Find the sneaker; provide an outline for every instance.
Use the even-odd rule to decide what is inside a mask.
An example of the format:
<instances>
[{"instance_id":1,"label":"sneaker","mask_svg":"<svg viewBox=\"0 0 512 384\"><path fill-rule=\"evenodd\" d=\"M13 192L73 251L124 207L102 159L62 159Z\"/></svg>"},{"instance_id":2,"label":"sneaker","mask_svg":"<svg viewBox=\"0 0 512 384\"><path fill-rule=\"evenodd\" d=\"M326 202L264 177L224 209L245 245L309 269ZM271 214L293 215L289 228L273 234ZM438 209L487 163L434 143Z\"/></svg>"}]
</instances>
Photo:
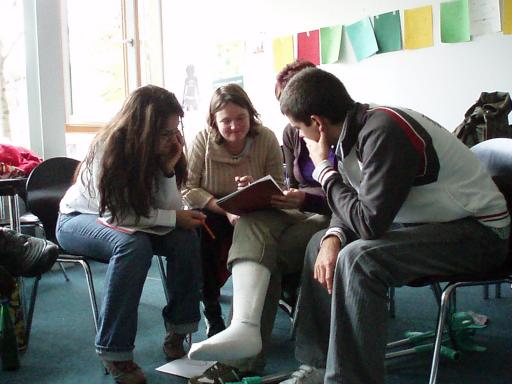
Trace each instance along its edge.
<instances>
[{"instance_id":1,"label":"sneaker","mask_svg":"<svg viewBox=\"0 0 512 384\"><path fill-rule=\"evenodd\" d=\"M0 228L0 264L10 273L14 276L33 277L38 276L47 271L51 268L58 256L59 250L57 246L49 241L42 239L21 234L13 230L4 228Z\"/></svg>"},{"instance_id":2,"label":"sneaker","mask_svg":"<svg viewBox=\"0 0 512 384\"><path fill-rule=\"evenodd\" d=\"M281 382L281 384L322 384L324 381L325 369L316 368L311 366L305 365L301 365L298 370L292 373L288 379Z\"/></svg>"},{"instance_id":3,"label":"sneaker","mask_svg":"<svg viewBox=\"0 0 512 384\"><path fill-rule=\"evenodd\" d=\"M145 376L142 370L133 360L121 361L108 361L102 359L103 364L114 380L118 384L145 384L146 380Z\"/></svg>"},{"instance_id":4,"label":"sneaker","mask_svg":"<svg viewBox=\"0 0 512 384\"><path fill-rule=\"evenodd\" d=\"M185 334L178 334L171 331L166 334L164 341L163 347L163 351L168 361L178 359L186 355L186 352L183 345L187 335Z\"/></svg>"},{"instance_id":5,"label":"sneaker","mask_svg":"<svg viewBox=\"0 0 512 384\"><path fill-rule=\"evenodd\" d=\"M192 377L189 379L188 384L220 384L240 382L243 377L237 369L228 365L218 362L209 368L202 374L198 376Z\"/></svg>"},{"instance_id":6,"label":"sneaker","mask_svg":"<svg viewBox=\"0 0 512 384\"><path fill-rule=\"evenodd\" d=\"M214 336L216 334L221 332L226 329L226 327L222 316L222 312L220 304L217 300L212 302L204 302L204 309L203 313L205 317L206 328L207 338Z\"/></svg>"}]
</instances>

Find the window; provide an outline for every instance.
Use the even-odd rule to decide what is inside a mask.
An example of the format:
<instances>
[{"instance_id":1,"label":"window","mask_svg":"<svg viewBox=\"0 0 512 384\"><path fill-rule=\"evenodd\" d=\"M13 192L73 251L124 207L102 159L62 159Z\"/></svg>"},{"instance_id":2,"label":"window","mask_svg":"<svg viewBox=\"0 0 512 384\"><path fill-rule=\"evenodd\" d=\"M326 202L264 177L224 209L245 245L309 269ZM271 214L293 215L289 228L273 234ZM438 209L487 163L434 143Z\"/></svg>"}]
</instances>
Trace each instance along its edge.
<instances>
[{"instance_id":1,"label":"window","mask_svg":"<svg viewBox=\"0 0 512 384\"><path fill-rule=\"evenodd\" d=\"M0 2L0 142L5 142L29 148L29 138L26 81L26 72L24 34L23 5L22 0L5 0Z\"/></svg>"},{"instance_id":2,"label":"window","mask_svg":"<svg viewBox=\"0 0 512 384\"><path fill-rule=\"evenodd\" d=\"M126 93L125 87L124 68L122 9L118 1L90 0L86 2L76 1L69 1L67 5L67 13L69 48L70 95L69 106L69 123L75 123L106 122L121 105Z\"/></svg>"},{"instance_id":3,"label":"window","mask_svg":"<svg viewBox=\"0 0 512 384\"><path fill-rule=\"evenodd\" d=\"M69 156L82 159L95 132L104 124L120 109L125 98L134 89L147 83L163 85L160 10L160 0L118 0L112 1L90 0L86 2L76 1L67 1L67 10L69 69L68 116L66 130L67 151Z\"/></svg>"},{"instance_id":4,"label":"window","mask_svg":"<svg viewBox=\"0 0 512 384\"><path fill-rule=\"evenodd\" d=\"M271 28L265 18L257 17L272 12L272 7L264 4L247 4L247 8L241 14L239 7L226 6L226 2L210 2L187 1L183 2L162 2L162 15L165 73L165 85L170 91L175 92L186 112L183 120L186 143L190 143L198 132L205 127L210 99L215 89L222 84L236 83L244 88L261 117L263 124L273 130L280 141L282 135L282 130L286 124L285 118L281 115L278 103L274 97L275 71L274 73L271 35L261 31ZM251 16L242 18L242 14ZM266 2L273 4L277 2Z\"/></svg>"}]
</instances>

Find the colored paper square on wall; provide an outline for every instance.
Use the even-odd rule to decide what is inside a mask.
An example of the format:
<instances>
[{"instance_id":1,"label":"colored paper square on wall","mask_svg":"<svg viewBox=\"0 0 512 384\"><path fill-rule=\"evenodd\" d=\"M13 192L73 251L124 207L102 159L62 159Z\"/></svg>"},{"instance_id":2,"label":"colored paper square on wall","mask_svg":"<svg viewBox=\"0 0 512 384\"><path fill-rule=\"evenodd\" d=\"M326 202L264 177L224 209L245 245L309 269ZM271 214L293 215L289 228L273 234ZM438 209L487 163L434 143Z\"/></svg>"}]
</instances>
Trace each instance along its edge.
<instances>
[{"instance_id":1,"label":"colored paper square on wall","mask_svg":"<svg viewBox=\"0 0 512 384\"><path fill-rule=\"evenodd\" d=\"M297 58L300 60L306 60L311 62L316 65L320 65L320 51L319 34L319 30L313 30L313 31L298 33L297 38Z\"/></svg>"},{"instance_id":2,"label":"colored paper square on wall","mask_svg":"<svg viewBox=\"0 0 512 384\"><path fill-rule=\"evenodd\" d=\"M337 62L339 60L343 25L338 26L326 27L320 29L321 62L323 64L328 64Z\"/></svg>"},{"instance_id":3,"label":"colored paper square on wall","mask_svg":"<svg viewBox=\"0 0 512 384\"><path fill-rule=\"evenodd\" d=\"M378 53L382 53L396 51L402 49L401 23L399 10L374 16L374 31L378 46Z\"/></svg>"},{"instance_id":4,"label":"colored paper square on wall","mask_svg":"<svg viewBox=\"0 0 512 384\"><path fill-rule=\"evenodd\" d=\"M293 35L276 38L272 41L272 45L274 61L274 68L275 72L279 72L284 66L294 61Z\"/></svg>"},{"instance_id":5,"label":"colored paper square on wall","mask_svg":"<svg viewBox=\"0 0 512 384\"><path fill-rule=\"evenodd\" d=\"M447 43L465 42L470 40L469 11L468 4L468 0L457 0L455 1L445 2L440 4L441 22L441 41Z\"/></svg>"},{"instance_id":6,"label":"colored paper square on wall","mask_svg":"<svg viewBox=\"0 0 512 384\"><path fill-rule=\"evenodd\" d=\"M375 54L378 50L377 42L375 36L369 17L367 17L355 23L346 26L346 30L354 52L356 57L357 61L361 61L363 59Z\"/></svg>"},{"instance_id":7,"label":"colored paper square on wall","mask_svg":"<svg viewBox=\"0 0 512 384\"><path fill-rule=\"evenodd\" d=\"M502 29L504 34L512 34L512 0L504 0L503 3L503 22Z\"/></svg>"},{"instance_id":8,"label":"colored paper square on wall","mask_svg":"<svg viewBox=\"0 0 512 384\"><path fill-rule=\"evenodd\" d=\"M404 10L404 49L415 49L429 47L433 45L432 7L431 5L417 8Z\"/></svg>"},{"instance_id":9,"label":"colored paper square on wall","mask_svg":"<svg viewBox=\"0 0 512 384\"><path fill-rule=\"evenodd\" d=\"M502 30L500 8L500 0L469 0L470 29L470 33L474 36L498 32Z\"/></svg>"}]
</instances>

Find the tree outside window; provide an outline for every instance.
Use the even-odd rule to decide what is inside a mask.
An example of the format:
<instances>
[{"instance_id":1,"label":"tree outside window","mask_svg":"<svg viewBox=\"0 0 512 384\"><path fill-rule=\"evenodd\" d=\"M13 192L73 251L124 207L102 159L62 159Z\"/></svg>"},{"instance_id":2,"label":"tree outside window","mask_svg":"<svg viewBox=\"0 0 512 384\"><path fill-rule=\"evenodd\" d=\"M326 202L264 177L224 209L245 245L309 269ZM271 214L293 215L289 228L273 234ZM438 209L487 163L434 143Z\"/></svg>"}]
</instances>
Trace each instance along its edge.
<instances>
[{"instance_id":1,"label":"tree outside window","mask_svg":"<svg viewBox=\"0 0 512 384\"><path fill-rule=\"evenodd\" d=\"M0 142L9 143L27 147L29 143L28 116L26 82L26 75L24 34L23 5L21 0L1 0L0 5Z\"/></svg>"}]
</instances>

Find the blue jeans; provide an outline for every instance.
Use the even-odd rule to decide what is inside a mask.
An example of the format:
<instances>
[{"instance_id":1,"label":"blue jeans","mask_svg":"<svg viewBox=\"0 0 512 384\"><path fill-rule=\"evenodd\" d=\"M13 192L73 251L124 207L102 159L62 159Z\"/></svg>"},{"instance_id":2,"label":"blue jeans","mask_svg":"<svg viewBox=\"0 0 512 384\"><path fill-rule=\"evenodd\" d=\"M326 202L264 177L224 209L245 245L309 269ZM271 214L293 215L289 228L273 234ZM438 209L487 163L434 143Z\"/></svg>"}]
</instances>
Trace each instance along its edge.
<instances>
[{"instance_id":1,"label":"blue jeans","mask_svg":"<svg viewBox=\"0 0 512 384\"><path fill-rule=\"evenodd\" d=\"M104 293L99 316L99 329L95 342L97 353L106 360L120 361L133 359L133 351L137 325L137 312L144 283L154 254L167 257L167 285L169 293L169 301L163 311L164 318L167 330L183 334L197 331L200 315L199 307L201 272L199 241L195 231L176 228L169 233L161 236L140 232L128 234L111 229L97 222L98 215L86 214L60 214L57 226L57 238L64 251L103 260L108 263L104 286Z\"/></svg>"}]
</instances>

